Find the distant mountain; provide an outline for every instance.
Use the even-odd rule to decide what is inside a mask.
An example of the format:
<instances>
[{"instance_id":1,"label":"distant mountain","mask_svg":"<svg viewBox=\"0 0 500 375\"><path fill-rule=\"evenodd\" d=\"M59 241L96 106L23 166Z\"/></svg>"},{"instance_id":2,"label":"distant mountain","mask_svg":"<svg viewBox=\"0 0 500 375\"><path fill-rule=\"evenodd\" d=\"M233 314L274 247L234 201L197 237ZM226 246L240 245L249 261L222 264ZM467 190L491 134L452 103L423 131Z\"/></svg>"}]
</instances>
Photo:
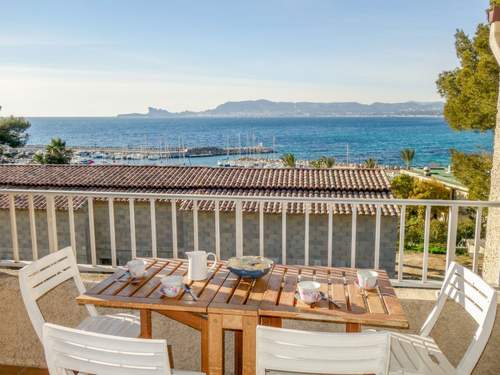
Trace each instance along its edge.
<instances>
[{"instance_id":1,"label":"distant mountain","mask_svg":"<svg viewBox=\"0 0 500 375\"><path fill-rule=\"evenodd\" d=\"M346 116L440 116L443 112L443 102L420 102L412 101L397 103L385 103L377 102L370 104L363 104L356 102L344 102L324 103L302 102L275 102L261 99L257 100L233 102L227 102L209 110L197 112L186 111L174 113L166 110L149 107L146 114L134 113L117 115L121 117L156 118L181 117L263 117L323 117Z\"/></svg>"}]
</instances>

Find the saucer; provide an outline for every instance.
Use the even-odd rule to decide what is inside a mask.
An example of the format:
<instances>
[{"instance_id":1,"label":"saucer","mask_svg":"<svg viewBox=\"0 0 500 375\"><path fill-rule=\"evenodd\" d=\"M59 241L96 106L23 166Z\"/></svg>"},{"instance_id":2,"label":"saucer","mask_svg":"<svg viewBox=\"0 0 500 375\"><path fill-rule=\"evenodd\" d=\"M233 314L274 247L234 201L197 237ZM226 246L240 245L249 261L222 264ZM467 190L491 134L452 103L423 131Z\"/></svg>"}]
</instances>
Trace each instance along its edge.
<instances>
[{"instance_id":1,"label":"saucer","mask_svg":"<svg viewBox=\"0 0 500 375\"><path fill-rule=\"evenodd\" d=\"M161 285L159 289L158 289L160 293L163 297L170 298L177 298L179 296L180 292L175 296L168 296L165 292L163 287Z\"/></svg>"},{"instance_id":2,"label":"saucer","mask_svg":"<svg viewBox=\"0 0 500 375\"><path fill-rule=\"evenodd\" d=\"M370 291L377 290L378 284L378 280L374 288L364 288L365 291ZM364 289L360 287L358 281L356 280L354 280L354 283L358 289Z\"/></svg>"},{"instance_id":3,"label":"saucer","mask_svg":"<svg viewBox=\"0 0 500 375\"><path fill-rule=\"evenodd\" d=\"M300 295L298 291L296 291L295 294L295 298L296 300L304 303L311 306L312 305L313 305L319 302L322 298L320 297L318 300L311 303L305 301L300 298Z\"/></svg>"}]
</instances>

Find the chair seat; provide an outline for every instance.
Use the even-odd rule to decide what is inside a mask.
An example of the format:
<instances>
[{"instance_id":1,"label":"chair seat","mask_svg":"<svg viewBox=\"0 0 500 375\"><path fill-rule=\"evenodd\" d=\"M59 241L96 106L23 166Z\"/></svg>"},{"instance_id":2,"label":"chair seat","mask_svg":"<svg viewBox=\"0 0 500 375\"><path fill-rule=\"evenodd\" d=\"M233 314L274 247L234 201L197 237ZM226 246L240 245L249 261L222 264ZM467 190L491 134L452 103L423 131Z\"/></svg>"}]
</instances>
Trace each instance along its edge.
<instances>
[{"instance_id":1,"label":"chair seat","mask_svg":"<svg viewBox=\"0 0 500 375\"><path fill-rule=\"evenodd\" d=\"M456 370L448 360L431 337L425 337L417 335L396 333L391 331L391 347L390 370L390 374L425 374L434 375L455 374Z\"/></svg>"},{"instance_id":2,"label":"chair seat","mask_svg":"<svg viewBox=\"0 0 500 375\"><path fill-rule=\"evenodd\" d=\"M137 338L140 334L140 318L132 314L118 313L120 314L94 316L88 317L81 322L77 328L85 331L132 338Z\"/></svg>"}]
</instances>

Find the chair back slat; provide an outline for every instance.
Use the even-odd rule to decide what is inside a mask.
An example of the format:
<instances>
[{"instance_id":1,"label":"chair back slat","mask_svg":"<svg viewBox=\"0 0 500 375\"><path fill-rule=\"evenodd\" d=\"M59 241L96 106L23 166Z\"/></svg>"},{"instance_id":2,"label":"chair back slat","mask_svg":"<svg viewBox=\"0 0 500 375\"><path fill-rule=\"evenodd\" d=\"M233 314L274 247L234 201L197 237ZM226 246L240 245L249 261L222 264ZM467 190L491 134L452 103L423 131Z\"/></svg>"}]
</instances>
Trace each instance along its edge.
<instances>
[{"instance_id":1,"label":"chair back slat","mask_svg":"<svg viewBox=\"0 0 500 375\"><path fill-rule=\"evenodd\" d=\"M314 373L359 374L373 373L378 374L386 374L388 370L389 356L389 333L385 332L350 333L334 333L312 332L257 326L257 375L263 375L268 370Z\"/></svg>"},{"instance_id":2,"label":"chair back slat","mask_svg":"<svg viewBox=\"0 0 500 375\"><path fill-rule=\"evenodd\" d=\"M19 272L20 291L29 316L35 330L41 341L42 337L42 328L45 321L37 303L38 299L58 286L69 279L73 279L79 293L85 293L85 288L81 280L73 250L69 247L46 256L23 267ZM89 314L94 316L98 314L94 306L86 305Z\"/></svg>"},{"instance_id":3,"label":"chair back slat","mask_svg":"<svg viewBox=\"0 0 500 375\"><path fill-rule=\"evenodd\" d=\"M171 374L168 358L166 340L137 339L106 335L69 328L47 323L45 323L43 329L43 340L46 357L50 375L55 375L65 370L96 374L127 375L167 375Z\"/></svg>"},{"instance_id":4,"label":"chair back slat","mask_svg":"<svg viewBox=\"0 0 500 375\"><path fill-rule=\"evenodd\" d=\"M477 324L477 328L469 346L461 361L457 367L457 374L470 374L477 363L487 343L492 331L497 309L497 292L490 286L479 276L470 270L452 261L448 269L436 304L422 327L420 334L424 336L429 336L437 321L442 311L447 300L451 299L464 308L464 309Z\"/></svg>"}]
</instances>

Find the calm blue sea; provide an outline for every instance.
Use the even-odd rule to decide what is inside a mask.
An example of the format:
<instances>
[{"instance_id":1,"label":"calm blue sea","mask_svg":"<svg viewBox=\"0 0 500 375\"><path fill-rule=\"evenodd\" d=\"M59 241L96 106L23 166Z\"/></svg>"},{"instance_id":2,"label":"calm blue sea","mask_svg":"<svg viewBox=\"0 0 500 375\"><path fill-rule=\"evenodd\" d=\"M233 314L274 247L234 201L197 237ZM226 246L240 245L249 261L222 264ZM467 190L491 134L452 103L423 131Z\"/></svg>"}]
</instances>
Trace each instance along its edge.
<instances>
[{"instance_id":1,"label":"calm blue sea","mask_svg":"<svg viewBox=\"0 0 500 375\"><path fill-rule=\"evenodd\" d=\"M52 137L61 137L70 145L101 146L138 146L143 145L158 146L167 144L174 148L181 143L189 147L200 146L226 146L251 145L262 142L264 146L272 146L274 140L277 153L293 152L299 159L313 159L324 155L335 156L339 162L345 161L348 153L351 162L361 162L368 158L374 158L383 164L400 164L399 152L403 148L410 147L416 149L415 165L425 165L431 163L439 163L446 166L449 162L449 149L453 148L464 151L492 151L493 133L456 132L450 129L444 119L432 117L349 117L323 118L186 118L164 119L90 118L39 118L29 118L31 124L29 144L47 144ZM186 162L192 165L215 165L221 157L193 158ZM160 163L151 161L141 161L141 163Z\"/></svg>"}]
</instances>

